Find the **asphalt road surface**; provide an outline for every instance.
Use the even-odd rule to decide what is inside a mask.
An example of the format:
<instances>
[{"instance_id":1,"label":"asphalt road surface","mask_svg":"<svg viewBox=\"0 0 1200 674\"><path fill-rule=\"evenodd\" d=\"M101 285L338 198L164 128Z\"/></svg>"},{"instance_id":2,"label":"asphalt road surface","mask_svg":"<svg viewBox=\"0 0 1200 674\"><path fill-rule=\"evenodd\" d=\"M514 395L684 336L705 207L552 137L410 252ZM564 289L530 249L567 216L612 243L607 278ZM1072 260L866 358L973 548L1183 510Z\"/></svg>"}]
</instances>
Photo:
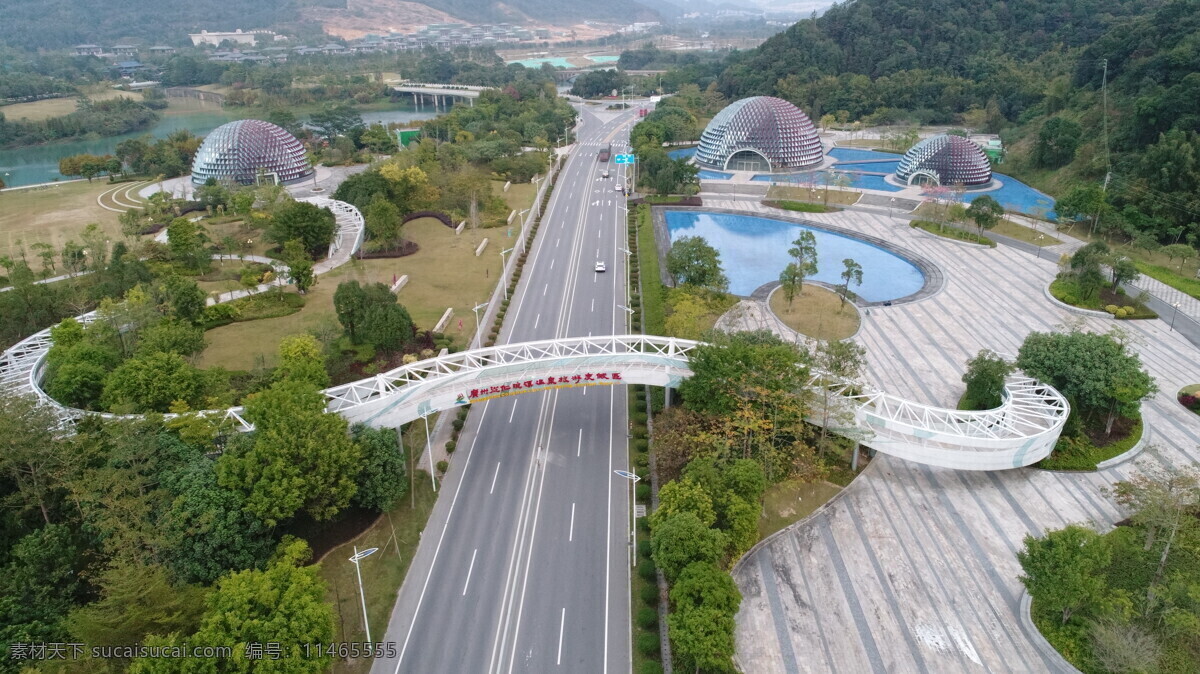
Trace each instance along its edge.
<instances>
[{"instance_id":1,"label":"asphalt road surface","mask_svg":"<svg viewBox=\"0 0 1200 674\"><path fill-rule=\"evenodd\" d=\"M474 404L438 499L381 641L394 643L398 657L376 659L372 673L630 672L631 666L630 623L630 485L612 471L628 469L626 389L622 386L596 386L501 398ZM625 166L598 162L598 152L612 141L615 151L626 147L636 112L595 112L585 106L577 132L578 141L558 180L500 335L500 343L629 332L626 305L625 200L615 189L625 178ZM596 261L606 262L606 272L595 272ZM514 240L500 239L505 248Z\"/></svg>"}]
</instances>

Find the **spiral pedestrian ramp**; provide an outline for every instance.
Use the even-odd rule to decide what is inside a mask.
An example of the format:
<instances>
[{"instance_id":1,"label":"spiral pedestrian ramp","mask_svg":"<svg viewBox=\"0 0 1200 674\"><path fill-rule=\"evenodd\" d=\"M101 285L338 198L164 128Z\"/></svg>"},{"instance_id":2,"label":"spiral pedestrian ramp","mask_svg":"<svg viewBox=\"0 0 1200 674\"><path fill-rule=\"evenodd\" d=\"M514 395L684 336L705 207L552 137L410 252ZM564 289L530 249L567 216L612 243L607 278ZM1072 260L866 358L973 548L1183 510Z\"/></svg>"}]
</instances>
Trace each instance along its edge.
<instances>
[{"instance_id":1,"label":"spiral pedestrian ramp","mask_svg":"<svg viewBox=\"0 0 1200 674\"><path fill-rule=\"evenodd\" d=\"M326 389L328 408L352 421L379 427L397 427L433 413L493 398L566 388L633 384L675 387L690 374L688 355L700 342L643 334L558 339L501 345L446 355L409 364L362 380ZM1054 388L1023 376L1007 379L1002 405L990 411L961 411L923 405L852 382L834 379L815 372L807 385L814 392L811 421L830 424L832 431L852 438L880 452L922 464L965 470L998 470L1029 465L1047 456L1055 445L1070 409L1066 400ZM6 390L34 395L59 409L65 418L77 417L87 412L64 407L51 400L41 389L44 359L50 345L48 330L6 351L0 365L0 382ZM204 412L222 417L240 430L250 430L240 407Z\"/></svg>"}]
</instances>

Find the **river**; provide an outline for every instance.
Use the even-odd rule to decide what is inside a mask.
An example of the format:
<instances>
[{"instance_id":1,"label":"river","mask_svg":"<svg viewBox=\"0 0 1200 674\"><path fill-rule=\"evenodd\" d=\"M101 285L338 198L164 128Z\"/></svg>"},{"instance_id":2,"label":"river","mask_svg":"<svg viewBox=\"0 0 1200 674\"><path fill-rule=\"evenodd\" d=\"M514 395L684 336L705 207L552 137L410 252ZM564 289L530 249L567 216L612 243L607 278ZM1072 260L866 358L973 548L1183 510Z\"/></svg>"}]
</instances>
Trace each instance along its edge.
<instances>
[{"instance_id":1,"label":"river","mask_svg":"<svg viewBox=\"0 0 1200 674\"><path fill-rule=\"evenodd\" d=\"M59 160L64 157L83 153L99 155L112 154L120 141L148 134L156 138L162 138L177 130L186 129L198 136L204 136L220 125L245 116L240 109L225 109L216 104L187 99L172 99L169 108L161 113L161 119L149 130L117 136L55 143L0 150L0 174L7 186L12 187L48 182L64 178L57 170ZM429 108L418 111L410 105L397 105L390 109L365 111L361 114L366 123L399 123L432 118L445 110L435 111Z\"/></svg>"}]
</instances>

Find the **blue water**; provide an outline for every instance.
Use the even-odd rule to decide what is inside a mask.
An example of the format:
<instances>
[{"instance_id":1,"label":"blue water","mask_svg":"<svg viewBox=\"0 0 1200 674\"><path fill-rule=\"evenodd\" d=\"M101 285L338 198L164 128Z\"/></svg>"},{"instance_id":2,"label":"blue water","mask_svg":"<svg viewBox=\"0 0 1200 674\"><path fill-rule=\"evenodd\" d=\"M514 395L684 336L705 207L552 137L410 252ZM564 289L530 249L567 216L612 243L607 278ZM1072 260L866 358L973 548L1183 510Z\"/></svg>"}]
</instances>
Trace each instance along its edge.
<instances>
[{"instance_id":1,"label":"blue water","mask_svg":"<svg viewBox=\"0 0 1200 674\"><path fill-rule=\"evenodd\" d=\"M701 169L698 174L698 175L701 180L727 180L732 178L732 174L723 172L705 169Z\"/></svg>"},{"instance_id":2,"label":"blue water","mask_svg":"<svg viewBox=\"0 0 1200 674\"><path fill-rule=\"evenodd\" d=\"M617 62L620 57L616 55L598 55L596 56L587 56L586 58L591 61L598 63L608 63Z\"/></svg>"},{"instance_id":3,"label":"blue water","mask_svg":"<svg viewBox=\"0 0 1200 674\"><path fill-rule=\"evenodd\" d=\"M779 274L791 260L787 252L801 229L812 231L817 242L818 272L813 279L837 285L841 283L840 275L844 269L843 260L850 257L863 267L863 282L861 286L854 286L850 289L868 301L876 302L896 299L916 293L924 286L924 276L916 266L900 256L860 240L787 222L758 217L732 214L668 210L665 215L671 241L687 236L700 236L719 251L722 266L730 281L730 292L746 297L763 284L778 279Z\"/></svg>"},{"instance_id":4,"label":"blue water","mask_svg":"<svg viewBox=\"0 0 1200 674\"><path fill-rule=\"evenodd\" d=\"M894 160L889 162L872 162L850 163L839 162L834 166L839 170L843 171L862 172L895 173L898 164L898 160Z\"/></svg>"},{"instance_id":5,"label":"blue water","mask_svg":"<svg viewBox=\"0 0 1200 674\"><path fill-rule=\"evenodd\" d=\"M681 148L670 150L666 153L670 159L689 158L695 155L697 147L688 147L686 148Z\"/></svg>"},{"instance_id":6,"label":"blue water","mask_svg":"<svg viewBox=\"0 0 1200 674\"><path fill-rule=\"evenodd\" d=\"M528 68L536 69L540 68L543 63L548 63L555 67L570 68L575 67L565 58L557 57L551 58L537 58L509 61L508 64L516 63Z\"/></svg>"},{"instance_id":7,"label":"blue water","mask_svg":"<svg viewBox=\"0 0 1200 674\"><path fill-rule=\"evenodd\" d=\"M842 171L850 180L848 187L892 192L900 192L903 188L886 183L883 176L848 172ZM751 181L765 182L806 184L813 174L806 173L804 174L763 174L752 176ZM816 172L816 183L818 187L823 187L827 177L826 172Z\"/></svg>"},{"instance_id":8,"label":"blue water","mask_svg":"<svg viewBox=\"0 0 1200 674\"><path fill-rule=\"evenodd\" d=\"M1002 182L1003 186L997 190L977 192L967 192L962 199L968 203L985 194L991 196L1007 210L1014 211L1038 217L1044 217L1052 221L1056 221L1056 215L1053 210L1055 199L1011 177L1001 174L993 173L994 177Z\"/></svg>"},{"instance_id":9,"label":"blue water","mask_svg":"<svg viewBox=\"0 0 1200 674\"><path fill-rule=\"evenodd\" d=\"M898 161L901 156L896 154L866 150L839 148L835 148L830 150L827 154L832 157L841 161L874 160L889 160Z\"/></svg>"}]
</instances>

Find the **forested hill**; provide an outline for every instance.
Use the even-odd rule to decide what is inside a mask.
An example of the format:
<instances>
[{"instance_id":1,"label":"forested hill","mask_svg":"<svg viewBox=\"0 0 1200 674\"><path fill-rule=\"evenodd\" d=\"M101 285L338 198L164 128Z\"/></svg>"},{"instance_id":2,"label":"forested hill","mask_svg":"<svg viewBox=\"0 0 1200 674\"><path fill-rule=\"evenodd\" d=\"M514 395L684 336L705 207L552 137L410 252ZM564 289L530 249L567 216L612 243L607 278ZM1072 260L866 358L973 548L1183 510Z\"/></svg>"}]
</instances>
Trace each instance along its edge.
<instances>
[{"instance_id":1,"label":"forested hill","mask_svg":"<svg viewBox=\"0 0 1200 674\"><path fill-rule=\"evenodd\" d=\"M770 92L777 81L787 75L856 73L876 77L906 70L933 69L970 78L988 67L987 56L1001 54L1019 61L1030 60L1049 50L1086 45L1102 36L1115 20L1143 13L1162 3L1157 0L1015 0L1008 2L982 2L978 0L857 0L833 6L819 18L801 21L733 63L723 77L721 87L728 96Z\"/></svg>"},{"instance_id":2,"label":"forested hill","mask_svg":"<svg viewBox=\"0 0 1200 674\"><path fill-rule=\"evenodd\" d=\"M659 18L656 12L634 0L606 0L599 2L588 0L507 0L501 3L490 0L415 0L421 3L472 23L519 21L526 17L535 21L560 23L581 22L585 20L614 21L625 23L654 20Z\"/></svg>"},{"instance_id":3,"label":"forested hill","mask_svg":"<svg viewBox=\"0 0 1200 674\"><path fill-rule=\"evenodd\" d=\"M184 44L188 32L251 29L293 30L301 25L300 10L304 6L321 5L335 6L345 0L254 0L250 2L230 2L226 0L3 0L0 4L0 44L32 50L68 48L80 43L93 43L108 46L128 38L144 44ZM315 24L308 29L319 31Z\"/></svg>"}]
</instances>

